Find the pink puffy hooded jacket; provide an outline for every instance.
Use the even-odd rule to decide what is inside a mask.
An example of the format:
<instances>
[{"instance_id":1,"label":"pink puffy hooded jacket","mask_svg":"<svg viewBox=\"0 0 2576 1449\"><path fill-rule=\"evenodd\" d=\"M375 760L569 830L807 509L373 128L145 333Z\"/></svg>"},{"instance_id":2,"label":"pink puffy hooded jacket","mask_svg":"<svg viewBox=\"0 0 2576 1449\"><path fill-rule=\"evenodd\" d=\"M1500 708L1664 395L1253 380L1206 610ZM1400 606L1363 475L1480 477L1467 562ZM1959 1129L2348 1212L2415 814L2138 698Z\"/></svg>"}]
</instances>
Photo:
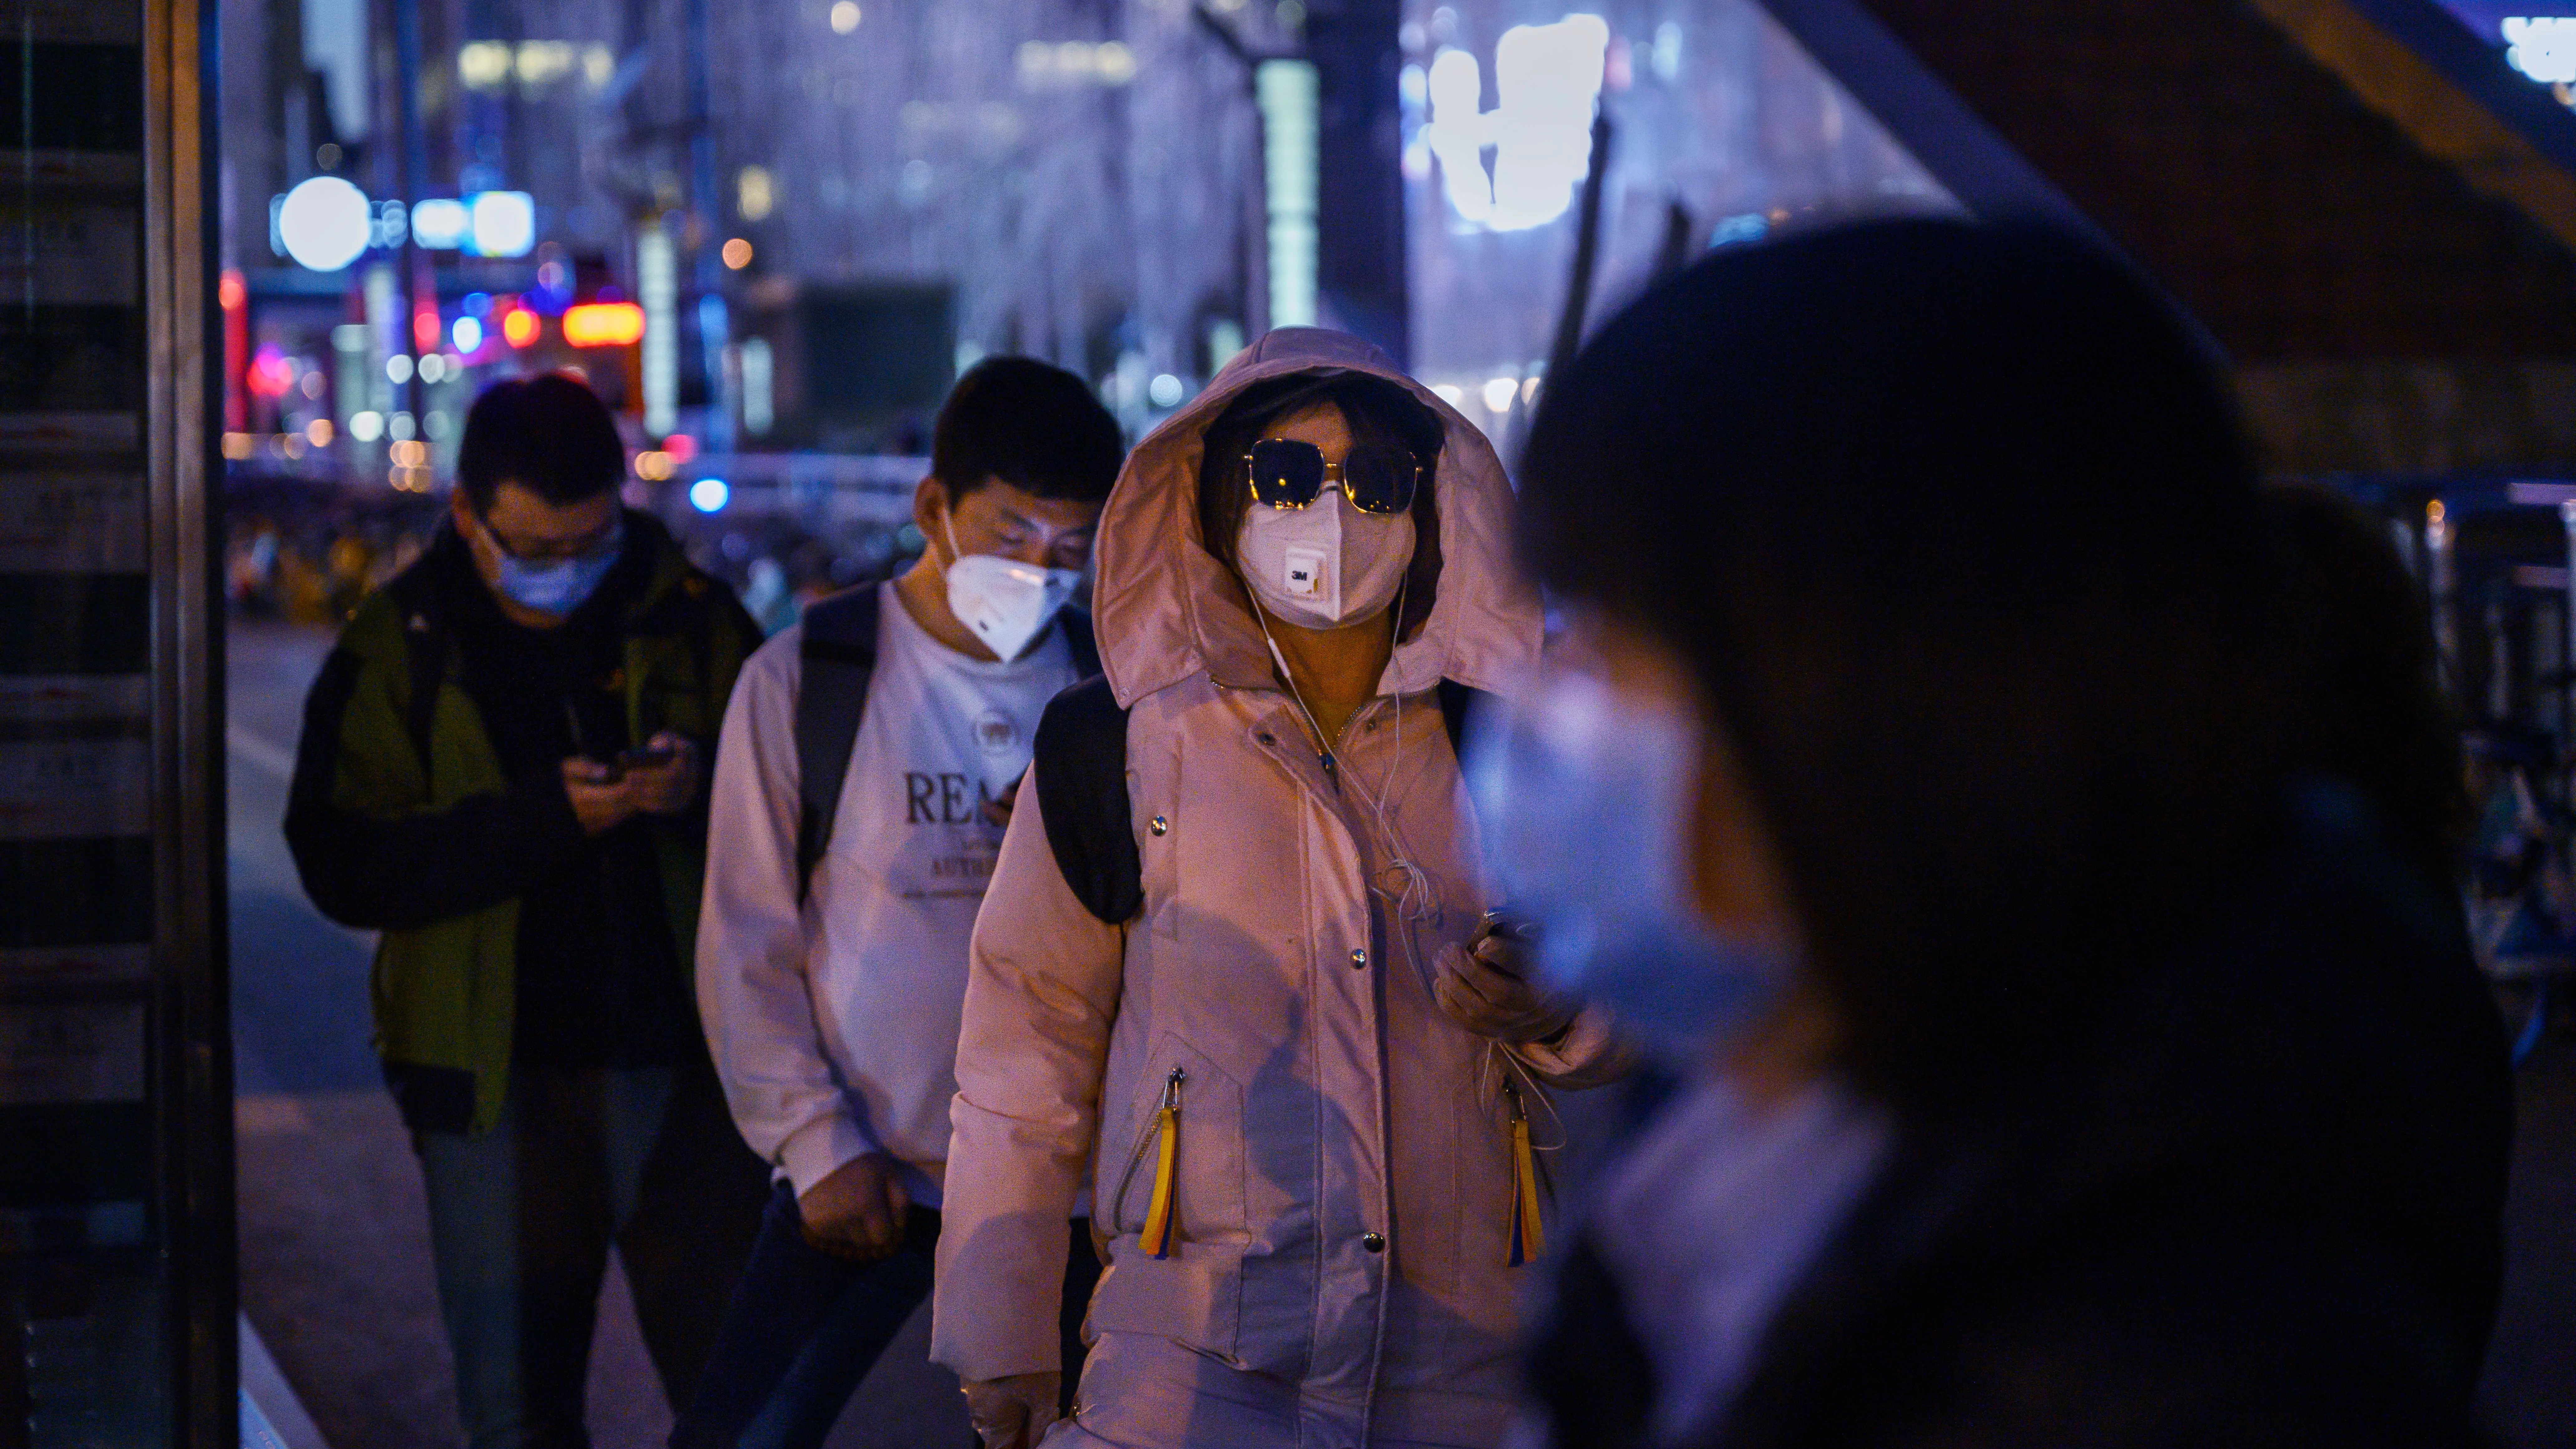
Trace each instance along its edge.
<instances>
[{"instance_id":1,"label":"pink puffy hooded jacket","mask_svg":"<svg viewBox=\"0 0 2576 1449\"><path fill-rule=\"evenodd\" d=\"M1264 1443L1220 1404L1237 1387L1292 1404L1300 1441L1492 1444L1508 1420L1520 1269L1510 1266L1513 1175L1501 1050L1445 1017L1430 987L1437 953L1470 937L1487 905L1458 766L1432 691L1443 676L1487 692L1511 689L1536 663L1540 611L1507 558L1509 486L1486 438L1366 343L1327 330L1283 329L1267 335L1133 453L1099 528L1096 617L1107 680L1129 714L1128 781L1145 904L1126 926L1105 925L1079 904L1054 863L1033 788L1024 788L973 936L938 1263L933 1358L972 1380L1055 1369L1063 1229L1089 1166L1093 1222L1110 1264L1090 1308L1093 1334L1134 1336L1189 1375L1240 1373L1224 1391L1167 1382L1151 1394L1104 1384L1100 1349L1082 1390L1084 1425L1109 1390L1171 1406L1120 1405L1118 1441L1175 1445ZM1446 427L1435 486L1443 564L1434 607L1342 736L1338 786L1306 744L1238 583L1201 544L1196 502L1203 430L1249 385L1318 368L1368 372L1400 383ZM1588 1011L1557 1046L1510 1048L1531 1077L1584 1086L1615 1069L1604 1023ZM1138 1245L1157 1168L1155 1117L1173 1068L1184 1068L1168 1257ZM1428 896L1399 911L1399 854L1426 873ZM1387 836L1366 804L1392 777Z\"/></svg>"}]
</instances>

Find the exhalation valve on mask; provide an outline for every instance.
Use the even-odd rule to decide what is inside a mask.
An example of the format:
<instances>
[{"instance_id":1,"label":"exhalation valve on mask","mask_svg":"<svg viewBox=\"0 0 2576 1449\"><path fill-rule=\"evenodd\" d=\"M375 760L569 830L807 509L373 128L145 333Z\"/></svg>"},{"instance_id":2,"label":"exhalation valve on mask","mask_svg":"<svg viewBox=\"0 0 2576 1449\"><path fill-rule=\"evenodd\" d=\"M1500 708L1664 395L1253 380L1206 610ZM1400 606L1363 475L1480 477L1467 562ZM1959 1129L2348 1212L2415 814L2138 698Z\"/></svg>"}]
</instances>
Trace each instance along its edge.
<instances>
[{"instance_id":1,"label":"exhalation valve on mask","mask_svg":"<svg viewBox=\"0 0 2576 1449\"><path fill-rule=\"evenodd\" d=\"M953 560L944 573L950 612L1004 662L1017 658L1079 589L1081 576L1077 571L1045 568L990 554L958 555L952 528L942 520Z\"/></svg>"},{"instance_id":2,"label":"exhalation valve on mask","mask_svg":"<svg viewBox=\"0 0 2576 1449\"><path fill-rule=\"evenodd\" d=\"M1353 509L1339 490L1333 488L1302 509L1273 508L1257 503L1248 508L1237 534L1236 557L1247 586L1270 614L1304 628L1331 629L1371 620L1394 600L1409 570L1416 539L1411 514L1377 515Z\"/></svg>"},{"instance_id":3,"label":"exhalation valve on mask","mask_svg":"<svg viewBox=\"0 0 2576 1449\"><path fill-rule=\"evenodd\" d=\"M1555 670L1517 702L1479 714L1470 731L1464 774L1476 809L1486 864L1505 906L1536 925L1536 966L1552 985L1607 1008L1623 1035L1680 1066L1698 1059L1711 1043L1759 1016L1789 979L1789 965L1778 952L1712 927L1689 897L1686 864L1700 753L1697 723L1669 707L1624 696L1588 674Z\"/></svg>"}]
</instances>

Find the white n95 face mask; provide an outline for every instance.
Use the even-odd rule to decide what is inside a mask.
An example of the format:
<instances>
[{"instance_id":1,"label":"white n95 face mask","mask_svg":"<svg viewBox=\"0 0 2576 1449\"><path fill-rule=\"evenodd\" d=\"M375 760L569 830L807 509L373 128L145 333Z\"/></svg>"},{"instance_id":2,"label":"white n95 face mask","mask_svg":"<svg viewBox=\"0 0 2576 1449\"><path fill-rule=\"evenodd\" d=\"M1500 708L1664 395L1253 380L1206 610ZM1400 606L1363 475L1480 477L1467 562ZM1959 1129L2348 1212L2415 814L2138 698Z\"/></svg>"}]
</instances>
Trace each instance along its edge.
<instances>
[{"instance_id":1,"label":"white n95 face mask","mask_svg":"<svg viewBox=\"0 0 2576 1449\"><path fill-rule=\"evenodd\" d=\"M1507 708L1477 717L1463 769L1477 815L1487 869L1507 908L1536 925L1535 964L1550 984L1606 1007L1627 1035L1676 1065L1697 1059L1711 1041L1754 1020L1787 983L1791 967L1782 953L1710 925L1691 898L1688 869L1702 750L1698 722L1667 704L1626 696L1590 674L1558 670Z\"/></svg>"},{"instance_id":2,"label":"white n95 face mask","mask_svg":"<svg viewBox=\"0 0 2576 1449\"><path fill-rule=\"evenodd\" d=\"M1018 657L1080 588L1081 576L1077 571L1042 567L987 554L963 555L957 552L952 525L942 520L953 560L944 573L948 604L953 615L1004 662Z\"/></svg>"},{"instance_id":3,"label":"white n95 face mask","mask_svg":"<svg viewBox=\"0 0 2576 1449\"><path fill-rule=\"evenodd\" d=\"M1416 539L1411 513L1383 515L1353 509L1339 488L1324 491L1305 508L1275 508L1255 502L1247 508L1235 542L1238 568L1252 593L1272 615L1306 628L1329 629L1364 622L1382 611L1396 598L1412 561Z\"/></svg>"}]
</instances>

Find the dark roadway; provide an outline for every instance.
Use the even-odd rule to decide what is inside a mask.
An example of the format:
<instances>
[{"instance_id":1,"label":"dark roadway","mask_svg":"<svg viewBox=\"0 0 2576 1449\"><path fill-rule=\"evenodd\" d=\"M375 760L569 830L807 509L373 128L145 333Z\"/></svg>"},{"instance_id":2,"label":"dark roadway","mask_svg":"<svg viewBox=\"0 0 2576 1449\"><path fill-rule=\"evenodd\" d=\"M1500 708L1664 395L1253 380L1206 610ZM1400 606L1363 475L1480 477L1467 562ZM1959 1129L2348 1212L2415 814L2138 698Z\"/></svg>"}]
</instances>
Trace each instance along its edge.
<instances>
[{"instance_id":1,"label":"dark roadway","mask_svg":"<svg viewBox=\"0 0 2576 1449\"><path fill-rule=\"evenodd\" d=\"M234 1021L239 1087L242 1300L245 1310L334 1449L446 1449L461 1442L428 1262L420 1179L367 1045L367 938L325 922L306 904L278 832L304 692L328 642L318 632L250 623L229 634L229 763ZM2488 1367L2483 1408L2499 1442L2520 1449L2576 1449L2576 1074L2576 1048L2562 1037L2545 1045L2522 1075L2506 1294ZM897 1449L970 1443L951 1378L925 1364L926 1310L897 1341L836 1430L831 1449ZM596 1449L648 1449L661 1444L670 1420L646 1362L621 1282L612 1275L593 1357L591 1423Z\"/></svg>"}]
</instances>

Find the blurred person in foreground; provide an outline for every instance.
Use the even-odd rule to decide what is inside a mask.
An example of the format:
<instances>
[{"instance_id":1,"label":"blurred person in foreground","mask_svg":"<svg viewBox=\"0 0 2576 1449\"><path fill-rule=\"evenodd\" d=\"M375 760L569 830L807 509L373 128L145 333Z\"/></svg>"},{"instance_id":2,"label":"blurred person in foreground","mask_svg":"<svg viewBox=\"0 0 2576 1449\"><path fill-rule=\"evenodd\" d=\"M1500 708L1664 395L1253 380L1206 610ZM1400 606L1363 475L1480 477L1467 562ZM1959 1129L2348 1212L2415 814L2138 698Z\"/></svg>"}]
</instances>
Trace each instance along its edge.
<instances>
[{"instance_id":1,"label":"blurred person in foreground","mask_svg":"<svg viewBox=\"0 0 2576 1449\"><path fill-rule=\"evenodd\" d=\"M1525 463L1522 547L1575 619L1572 644L1470 771L1494 832L1491 862L1536 921L1544 976L1583 989L1684 1072L1684 1083L1605 1173L1531 1349L1535 1441L1561 1446L2439 1444L2461 1443L2493 1288L2501 1040L2460 991L2468 965L2459 911L2366 781L2302 739L2319 676L2281 666L2283 563L2226 386L2190 331L2142 281L2078 242L2038 229L1895 220L1726 251L1653 291L1604 328L1546 392Z\"/></svg>"},{"instance_id":2,"label":"blurred person in foreground","mask_svg":"<svg viewBox=\"0 0 2576 1449\"><path fill-rule=\"evenodd\" d=\"M2378 518L2320 486L2282 483L2261 488L2262 519L2270 534L2279 606L2274 658L2292 712L2289 737L2297 767L2358 789L2388 845L2432 887L2432 907L2464 915L2473 813L2457 709L2441 681L2440 660L2423 594ZM2435 1048L2428 1059L2448 1069L2420 1083L2433 1117L2448 1122L2447 1157L2425 1161L2416 1192L2392 1227L2435 1288L2464 1387L2476 1382L2498 1307L2503 1281L2503 1208L2514 1127L2514 1089L2496 997L2472 950L2442 951L2423 963L2405 1006L2413 1032Z\"/></svg>"},{"instance_id":3,"label":"blurred person in foreground","mask_svg":"<svg viewBox=\"0 0 2576 1449\"><path fill-rule=\"evenodd\" d=\"M969 939L1047 700L1100 668L1086 612L1070 605L1125 449L1116 422L1079 377L1030 358L986 359L962 376L936 419L931 472L915 489L914 523L930 546L904 573L823 599L751 657L729 709L720 753L697 974L702 1011L737 1124L776 1168L759 1242L696 1402L675 1426L674 1446L818 1446L885 1347L930 1291ZM1051 1225L1067 1292L1061 1336L1069 1356L1098 1263L1076 1203Z\"/></svg>"},{"instance_id":4,"label":"blurred person in foreground","mask_svg":"<svg viewBox=\"0 0 2576 1449\"><path fill-rule=\"evenodd\" d=\"M599 1290L612 1244L630 1281L646 1346L671 1402L685 1403L758 1225L761 1169L729 1124L688 988L706 830L706 759L737 669L761 637L727 588L690 564L658 521L619 504L626 455L606 407L579 381L549 375L493 385L467 414L450 511L424 556L361 604L311 689L285 828L305 889L330 919L381 933L373 984L376 1046L423 1169L436 1274L472 1446L583 1446L583 1391Z\"/></svg>"},{"instance_id":5,"label":"blurred person in foreground","mask_svg":"<svg viewBox=\"0 0 2576 1449\"><path fill-rule=\"evenodd\" d=\"M1130 1446L1495 1445L1512 1415L1515 1305L1547 1208L1530 1141L1554 1135L1542 1087L1594 1081L1619 1065L1604 1022L1526 984L1514 944L1478 928L1486 907L1454 752L1455 725L1471 693L1511 688L1535 660L1540 613L1504 554L1509 488L1485 438L1365 342L1313 328L1266 335L1131 455L1101 523L1097 604L1106 674L1051 703L971 946L934 1306L933 1357L961 1374L984 1443ZM1109 1264L1089 1307L1090 1347L1070 1420L1057 1425L1059 1229L1086 1182Z\"/></svg>"}]
</instances>

